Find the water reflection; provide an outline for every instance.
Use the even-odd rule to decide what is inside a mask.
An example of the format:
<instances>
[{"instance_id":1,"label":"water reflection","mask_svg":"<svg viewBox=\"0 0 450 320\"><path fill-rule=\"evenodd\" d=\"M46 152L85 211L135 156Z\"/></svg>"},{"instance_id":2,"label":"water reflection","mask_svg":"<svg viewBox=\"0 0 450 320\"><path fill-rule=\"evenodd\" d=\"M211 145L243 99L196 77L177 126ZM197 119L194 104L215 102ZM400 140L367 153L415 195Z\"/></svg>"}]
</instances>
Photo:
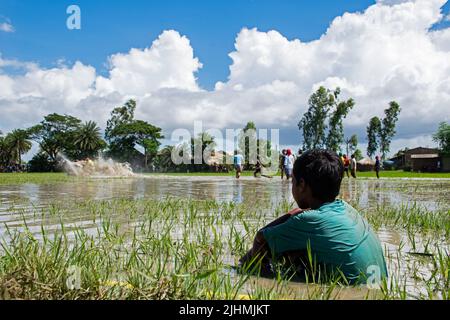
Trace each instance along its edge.
<instances>
[{"instance_id":1,"label":"water reflection","mask_svg":"<svg viewBox=\"0 0 450 320\"><path fill-rule=\"evenodd\" d=\"M61 221L50 221L47 214L40 217L41 213L51 213L51 204L56 203L69 204L75 201L121 199L164 199L168 197L186 198L198 200L213 200L246 204L251 206L259 204L263 201L269 204L277 205L283 201L293 202L291 191L292 183L275 178L273 179L243 177L239 180L229 177L178 177L147 176L139 178L113 179L84 179L66 183L36 185L32 184L16 185L0 185L0 222L19 227L23 225L23 219L30 219L30 223L38 226L40 222L50 225L58 225ZM450 180L434 181L374 180L343 179L340 197L363 208L382 206L422 206L429 210L446 209L450 208L448 193L450 189ZM65 223L86 223L86 226L93 222L89 212L67 212L64 216ZM5 229L1 225L0 234Z\"/></svg>"},{"instance_id":2,"label":"water reflection","mask_svg":"<svg viewBox=\"0 0 450 320\"><path fill-rule=\"evenodd\" d=\"M242 203L243 201L242 193L243 187L241 181L235 181L235 188L233 194L232 201L238 204Z\"/></svg>"},{"instance_id":3,"label":"water reflection","mask_svg":"<svg viewBox=\"0 0 450 320\"><path fill-rule=\"evenodd\" d=\"M124 179L89 179L66 183L36 185L32 184L14 185L0 185L0 212L6 210L12 203L43 205L59 200L98 200L118 198L135 199L149 198L158 199L169 197L177 197L195 199L213 199L219 201L231 201L237 203L252 203L256 201L269 200L273 203L277 203L283 200L293 201L291 193L291 182L283 181L276 179L256 179L248 177L242 177L240 181L229 177L159 177L151 177ZM450 188L450 180L437 181L399 180L366 180L344 179L341 190L341 197L347 201L358 204L362 208L384 205L398 206L416 202L430 210L441 208L450 208L448 192Z\"/></svg>"},{"instance_id":4,"label":"water reflection","mask_svg":"<svg viewBox=\"0 0 450 320\"><path fill-rule=\"evenodd\" d=\"M105 200L117 198L134 199L163 199L169 197L175 197L202 200L213 200L248 204L252 205L262 201L268 201L276 205L282 201L293 201L291 193L291 182L281 181L278 177L274 179L243 177L239 180L229 177L172 177L152 176L148 177L117 179L81 179L74 182L37 185L32 184L16 185L0 185L0 236L4 235L4 225L22 230L25 217L31 233L40 232L41 223L47 226L49 232L57 230L63 221L66 230L76 226L93 233L102 222L90 216L90 212L68 212L60 217L41 213L49 213L52 209L51 204L55 202L64 203L85 200ZM418 205L425 207L429 210L450 209L449 193L450 187L450 180L366 180L344 179L342 184L340 197L363 208L382 206ZM388 258L389 270L397 270L404 275L409 273L409 264L405 262L416 258L409 255L411 249L407 235L390 230L380 229L378 235L388 256L403 255L400 260ZM127 214L116 214L114 211L115 217L120 223L120 233L132 232L135 221ZM229 264L234 263L236 257L229 255ZM409 278L407 286L414 286L415 282ZM444 239L442 247L448 246L448 240ZM347 294L351 297L355 291L349 290ZM229 226L222 226L227 233ZM419 246L426 242L419 241Z\"/></svg>"}]
</instances>

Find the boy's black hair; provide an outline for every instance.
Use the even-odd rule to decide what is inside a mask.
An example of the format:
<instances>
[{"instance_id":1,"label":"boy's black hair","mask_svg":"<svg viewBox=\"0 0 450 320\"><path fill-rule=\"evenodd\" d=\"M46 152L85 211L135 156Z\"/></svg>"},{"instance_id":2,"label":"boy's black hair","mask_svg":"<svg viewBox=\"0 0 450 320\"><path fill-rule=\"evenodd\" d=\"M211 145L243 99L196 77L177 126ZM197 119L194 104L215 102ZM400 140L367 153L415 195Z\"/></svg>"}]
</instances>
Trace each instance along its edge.
<instances>
[{"instance_id":1,"label":"boy's black hair","mask_svg":"<svg viewBox=\"0 0 450 320\"><path fill-rule=\"evenodd\" d=\"M335 200L340 191L341 182L343 178L344 170L343 164L339 157L335 152L328 150L309 150L302 154L295 162L293 170L293 174L298 184L301 178L311 189L313 197L323 201L330 202Z\"/></svg>"}]
</instances>

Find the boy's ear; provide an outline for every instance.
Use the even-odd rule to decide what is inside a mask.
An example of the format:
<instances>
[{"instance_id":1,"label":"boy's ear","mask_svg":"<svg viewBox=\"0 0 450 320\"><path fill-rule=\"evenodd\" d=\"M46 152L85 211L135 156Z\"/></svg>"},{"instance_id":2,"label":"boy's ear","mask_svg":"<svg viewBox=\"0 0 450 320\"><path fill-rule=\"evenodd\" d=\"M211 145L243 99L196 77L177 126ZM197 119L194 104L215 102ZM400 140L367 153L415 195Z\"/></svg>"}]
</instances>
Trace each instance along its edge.
<instances>
[{"instance_id":1,"label":"boy's ear","mask_svg":"<svg viewBox=\"0 0 450 320\"><path fill-rule=\"evenodd\" d=\"M304 179L302 178L301 177L299 181L297 181L297 188L302 192L304 192L306 188L306 183Z\"/></svg>"}]
</instances>

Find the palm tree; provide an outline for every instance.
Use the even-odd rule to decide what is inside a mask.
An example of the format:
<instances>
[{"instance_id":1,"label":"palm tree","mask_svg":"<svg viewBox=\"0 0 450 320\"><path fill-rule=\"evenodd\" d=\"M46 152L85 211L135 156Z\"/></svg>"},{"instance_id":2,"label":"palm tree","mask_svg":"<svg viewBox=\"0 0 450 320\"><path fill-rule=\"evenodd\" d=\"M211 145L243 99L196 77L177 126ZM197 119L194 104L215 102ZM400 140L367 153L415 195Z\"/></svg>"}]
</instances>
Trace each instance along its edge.
<instances>
[{"instance_id":1,"label":"palm tree","mask_svg":"<svg viewBox=\"0 0 450 320\"><path fill-rule=\"evenodd\" d=\"M74 143L75 145L83 156L95 156L98 151L105 147L106 143L104 141L101 136L100 129L94 121L88 121L79 128L75 133L75 138Z\"/></svg>"},{"instance_id":2,"label":"palm tree","mask_svg":"<svg viewBox=\"0 0 450 320\"><path fill-rule=\"evenodd\" d=\"M26 130L16 129L7 135L5 139L7 144L10 148L13 154L14 160L18 160L18 163L21 164L21 155L26 153L32 148L32 143L29 139L29 135Z\"/></svg>"},{"instance_id":3,"label":"palm tree","mask_svg":"<svg viewBox=\"0 0 450 320\"><path fill-rule=\"evenodd\" d=\"M173 164L172 159L172 153L175 147L173 146L165 146L158 154L158 164L160 168L165 170L166 171L172 168Z\"/></svg>"},{"instance_id":4,"label":"palm tree","mask_svg":"<svg viewBox=\"0 0 450 320\"><path fill-rule=\"evenodd\" d=\"M10 153L11 155L10 149L5 137L0 136L0 164L1 166L5 166L9 164L10 160Z\"/></svg>"},{"instance_id":5,"label":"palm tree","mask_svg":"<svg viewBox=\"0 0 450 320\"><path fill-rule=\"evenodd\" d=\"M198 155L202 157L202 163L205 164L203 157L203 154L207 147L208 148L214 151L214 149L217 145L215 141L215 138L208 133L207 132L203 132L199 134L198 134L197 138L191 138L191 148L192 156L195 157L195 147L196 145L200 145L202 154Z\"/></svg>"}]
</instances>

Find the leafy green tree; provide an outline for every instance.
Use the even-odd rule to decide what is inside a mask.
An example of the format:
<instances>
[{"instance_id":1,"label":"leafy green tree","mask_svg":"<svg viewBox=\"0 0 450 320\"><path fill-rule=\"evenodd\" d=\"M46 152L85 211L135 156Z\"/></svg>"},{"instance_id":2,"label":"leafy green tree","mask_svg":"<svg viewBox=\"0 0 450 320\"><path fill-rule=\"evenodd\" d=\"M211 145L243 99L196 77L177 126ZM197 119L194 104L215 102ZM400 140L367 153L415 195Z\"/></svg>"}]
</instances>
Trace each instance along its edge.
<instances>
[{"instance_id":1,"label":"leafy green tree","mask_svg":"<svg viewBox=\"0 0 450 320\"><path fill-rule=\"evenodd\" d=\"M395 157L402 156L410 149L407 147L404 148L399 150L394 156Z\"/></svg>"},{"instance_id":2,"label":"leafy green tree","mask_svg":"<svg viewBox=\"0 0 450 320\"><path fill-rule=\"evenodd\" d=\"M202 132L195 138L191 138L191 154L194 161L192 169L200 171L206 168L207 164L203 156L207 149L212 152L216 146L215 138L206 132ZM201 159L200 159L196 156L201 156ZM197 151L196 148L200 148Z\"/></svg>"},{"instance_id":3,"label":"leafy green tree","mask_svg":"<svg viewBox=\"0 0 450 320\"><path fill-rule=\"evenodd\" d=\"M355 152L357 148L358 144L358 139L356 133L349 138L345 140L346 146L346 154L349 156Z\"/></svg>"},{"instance_id":4,"label":"leafy green tree","mask_svg":"<svg viewBox=\"0 0 450 320\"><path fill-rule=\"evenodd\" d=\"M135 145L139 145L144 149L145 161L145 167L148 168L148 164L157 154L160 144L159 140L164 138L161 132L161 128L156 127L144 121L140 120L131 120L133 121L123 123L116 126L111 132L113 137L119 137L121 141L126 141L128 146L132 146L133 149L135 149Z\"/></svg>"},{"instance_id":5,"label":"leafy green tree","mask_svg":"<svg viewBox=\"0 0 450 320\"><path fill-rule=\"evenodd\" d=\"M20 165L22 162L21 156L26 153L31 149L32 145L31 141L29 139L29 133L25 130L17 129L14 130L6 136L5 141L9 146L9 149L12 153L14 161L17 161Z\"/></svg>"},{"instance_id":6,"label":"leafy green tree","mask_svg":"<svg viewBox=\"0 0 450 320\"><path fill-rule=\"evenodd\" d=\"M176 167L175 166L172 160L172 153L175 147L168 145L170 146L166 146L159 151L155 160L155 163L158 168L162 171L166 172L174 169Z\"/></svg>"},{"instance_id":7,"label":"leafy green tree","mask_svg":"<svg viewBox=\"0 0 450 320\"><path fill-rule=\"evenodd\" d=\"M252 161L254 164L256 161L256 155L258 146L256 126L254 122L248 122L242 131L239 137L239 149L243 152L244 160L244 165L247 169Z\"/></svg>"},{"instance_id":8,"label":"leafy green tree","mask_svg":"<svg viewBox=\"0 0 450 320\"><path fill-rule=\"evenodd\" d=\"M334 94L335 100L335 109L330 118L329 123L329 131L326 145L328 149L337 152L340 150L340 146L344 141L344 134L343 121L347 116L349 112L354 106L355 104L353 99L348 99L350 100L340 102L338 99L341 89L337 88Z\"/></svg>"},{"instance_id":9,"label":"leafy green tree","mask_svg":"<svg viewBox=\"0 0 450 320\"><path fill-rule=\"evenodd\" d=\"M356 149L354 152L355 158L358 162L359 161L363 159L363 154L361 150L359 149Z\"/></svg>"},{"instance_id":10,"label":"leafy green tree","mask_svg":"<svg viewBox=\"0 0 450 320\"><path fill-rule=\"evenodd\" d=\"M131 123L134 119L134 114L136 107L136 100L129 100L122 106L115 108L111 113L111 118L107 122L107 126L105 132L105 137L108 142L113 142L117 138L114 133L114 131L118 126Z\"/></svg>"},{"instance_id":11,"label":"leafy green tree","mask_svg":"<svg viewBox=\"0 0 450 320\"><path fill-rule=\"evenodd\" d=\"M32 159L28 162L29 170L31 172L51 172L56 171L56 167L53 162L50 158L47 153L41 151L34 155Z\"/></svg>"},{"instance_id":12,"label":"leafy green tree","mask_svg":"<svg viewBox=\"0 0 450 320\"><path fill-rule=\"evenodd\" d=\"M110 157L118 161L125 162L131 162L132 159L139 157L140 153L135 149L136 143L135 139L132 137L127 135L126 137L116 138L111 142L109 143L107 153L106 151L106 156Z\"/></svg>"},{"instance_id":13,"label":"leafy green tree","mask_svg":"<svg viewBox=\"0 0 450 320\"><path fill-rule=\"evenodd\" d=\"M135 142L133 138L126 135L125 136L117 134L117 127L131 123L134 119L134 114L136 107L136 101L132 100L129 100L122 106L114 108L108 121L105 132L105 138L109 145L106 155L119 161L127 161L139 155L137 150L135 150Z\"/></svg>"},{"instance_id":14,"label":"leafy green tree","mask_svg":"<svg viewBox=\"0 0 450 320\"><path fill-rule=\"evenodd\" d=\"M391 101L388 108L384 110L385 116L381 121L378 117L372 117L367 128L368 142L367 153L370 158L374 156L379 147L382 154L382 159L386 159L386 157L390 150L390 146L392 139L396 133L395 129L401 109L398 103L394 101Z\"/></svg>"},{"instance_id":15,"label":"leafy green tree","mask_svg":"<svg viewBox=\"0 0 450 320\"><path fill-rule=\"evenodd\" d=\"M401 109L398 103L392 100L389 105L389 107L384 111L385 115L382 121L382 127L380 133L380 150L382 154L382 159L386 159L386 157L390 150L390 146L392 139L396 133L395 127L398 120L399 112L400 114Z\"/></svg>"},{"instance_id":16,"label":"leafy green tree","mask_svg":"<svg viewBox=\"0 0 450 320\"><path fill-rule=\"evenodd\" d=\"M258 139L257 128L254 122L248 122L241 132L238 139L239 149L243 153L244 157L244 166L247 170L252 167L252 165L256 164L257 156L259 156L261 161L266 165L270 163L264 163L269 161L272 154L271 143L269 140L262 139Z\"/></svg>"},{"instance_id":17,"label":"leafy green tree","mask_svg":"<svg viewBox=\"0 0 450 320\"><path fill-rule=\"evenodd\" d=\"M367 128L368 145L367 148L367 155L371 158L374 156L378 148L379 144L379 137L381 133L381 122L379 118L377 117L372 117Z\"/></svg>"},{"instance_id":18,"label":"leafy green tree","mask_svg":"<svg viewBox=\"0 0 450 320\"><path fill-rule=\"evenodd\" d=\"M100 131L101 130L94 121L89 121L81 125L80 128L75 131L74 139L74 145L78 154L77 158L80 159L88 157L92 158L97 157L99 152L106 147L106 142L102 139Z\"/></svg>"},{"instance_id":19,"label":"leafy green tree","mask_svg":"<svg viewBox=\"0 0 450 320\"><path fill-rule=\"evenodd\" d=\"M303 135L303 149L306 150L326 147L337 152L344 141L343 130L343 121L354 106L354 100L350 99L346 101L340 101L339 96L341 92L339 87L334 92L324 87L320 87L316 92L311 95L308 102L309 108L298 124L299 129ZM329 125L325 122L329 117ZM328 127L329 129L327 134Z\"/></svg>"},{"instance_id":20,"label":"leafy green tree","mask_svg":"<svg viewBox=\"0 0 450 320\"><path fill-rule=\"evenodd\" d=\"M28 129L27 131L31 139L39 144L41 150L46 153L55 164L57 163L57 157L60 152L72 159L76 159L77 151L74 143L75 141L75 136L78 129L80 128L81 122L78 118L68 115L60 115L55 113L53 114L47 115L41 123Z\"/></svg>"},{"instance_id":21,"label":"leafy green tree","mask_svg":"<svg viewBox=\"0 0 450 320\"><path fill-rule=\"evenodd\" d=\"M109 149L107 153L110 157L120 161L126 161L130 162L135 158L139 156L139 152L136 150L136 146L140 146L144 149L145 163L147 169L149 162L153 160L157 154L160 143L158 140L164 138L161 132L161 128L152 125L144 121L134 119L134 114L136 107L136 102L133 100L128 100L123 106L115 108L111 113L111 117L107 123L107 127L105 131L105 137L109 144Z\"/></svg>"},{"instance_id":22,"label":"leafy green tree","mask_svg":"<svg viewBox=\"0 0 450 320\"><path fill-rule=\"evenodd\" d=\"M8 142L5 137L1 136L0 137L0 164L1 166L5 166L9 165L12 161L12 152L10 144Z\"/></svg>"},{"instance_id":23,"label":"leafy green tree","mask_svg":"<svg viewBox=\"0 0 450 320\"><path fill-rule=\"evenodd\" d=\"M450 125L445 122L441 122L439 125L438 131L433 135L433 139L439 146L443 153L450 154Z\"/></svg>"},{"instance_id":24,"label":"leafy green tree","mask_svg":"<svg viewBox=\"0 0 450 320\"><path fill-rule=\"evenodd\" d=\"M301 130L303 134L303 149L308 150L310 149L321 148L325 146L326 138L326 124L325 122L329 112L334 103L335 99L331 91L321 86L316 92L311 95L308 102L309 108L298 124L299 130Z\"/></svg>"}]
</instances>

